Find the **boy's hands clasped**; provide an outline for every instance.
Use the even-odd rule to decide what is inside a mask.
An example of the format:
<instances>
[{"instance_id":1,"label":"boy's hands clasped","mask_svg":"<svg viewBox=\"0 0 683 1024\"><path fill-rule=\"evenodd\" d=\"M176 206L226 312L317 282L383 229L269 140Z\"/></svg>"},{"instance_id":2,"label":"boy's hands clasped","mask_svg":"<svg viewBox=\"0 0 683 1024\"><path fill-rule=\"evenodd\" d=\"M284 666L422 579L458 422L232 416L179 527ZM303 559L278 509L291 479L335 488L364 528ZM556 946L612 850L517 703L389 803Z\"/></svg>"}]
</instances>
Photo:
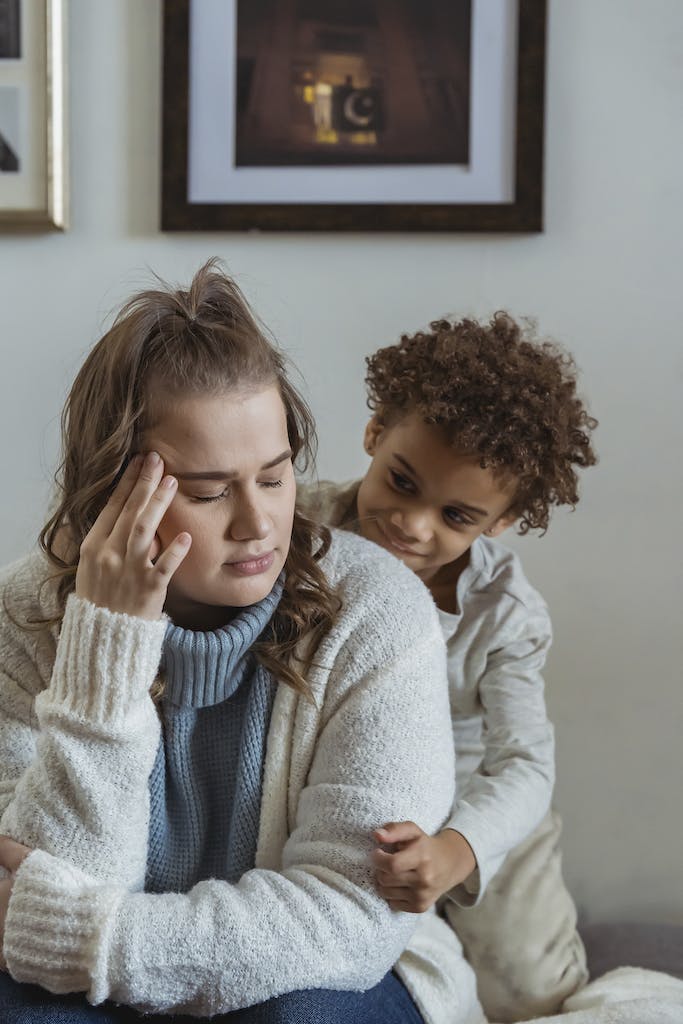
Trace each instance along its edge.
<instances>
[{"instance_id":1,"label":"boy's hands clasped","mask_svg":"<svg viewBox=\"0 0 683 1024\"><path fill-rule=\"evenodd\" d=\"M159 455L152 451L145 456L137 455L132 459L99 516L81 544L75 590L76 594L98 606L145 619L156 620L162 615L169 581L189 550L192 538L186 533L181 533L162 551L156 532L177 491L177 479L163 475L164 465Z\"/></svg>"},{"instance_id":2,"label":"boy's hands clasped","mask_svg":"<svg viewBox=\"0 0 683 1024\"><path fill-rule=\"evenodd\" d=\"M441 895L465 880L476 869L476 858L467 840L457 831L447 828L433 836L428 835L413 822L388 823L373 833L375 840L383 846L393 845L391 853L381 848L374 851L372 855L379 892L393 910L420 914L429 909Z\"/></svg>"}]
</instances>

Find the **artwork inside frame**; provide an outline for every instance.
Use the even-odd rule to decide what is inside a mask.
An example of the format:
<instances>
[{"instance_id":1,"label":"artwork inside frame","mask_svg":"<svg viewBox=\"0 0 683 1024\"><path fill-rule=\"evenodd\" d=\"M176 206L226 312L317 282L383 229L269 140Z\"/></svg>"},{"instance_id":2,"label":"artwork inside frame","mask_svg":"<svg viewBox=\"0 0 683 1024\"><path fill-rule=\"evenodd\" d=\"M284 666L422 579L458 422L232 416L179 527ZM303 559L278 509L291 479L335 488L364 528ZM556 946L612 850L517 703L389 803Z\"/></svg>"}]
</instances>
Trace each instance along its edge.
<instances>
[{"instance_id":1,"label":"artwork inside frame","mask_svg":"<svg viewBox=\"0 0 683 1024\"><path fill-rule=\"evenodd\" d=\"M0 0L0 231L65 229L67 223L65 84L66 73L65 58L66 0Z\"/></svg>"},{"instance_id":2,"label":"artwork inside frame","mask_svg":"<svg viewBox=\"0 0 683 1024\"><path fill-rule=\"evenodd\" d=\"M542 231L542 194L546 0L164 0L164 44L162 230Z\"/></svg>"}]
</instances>

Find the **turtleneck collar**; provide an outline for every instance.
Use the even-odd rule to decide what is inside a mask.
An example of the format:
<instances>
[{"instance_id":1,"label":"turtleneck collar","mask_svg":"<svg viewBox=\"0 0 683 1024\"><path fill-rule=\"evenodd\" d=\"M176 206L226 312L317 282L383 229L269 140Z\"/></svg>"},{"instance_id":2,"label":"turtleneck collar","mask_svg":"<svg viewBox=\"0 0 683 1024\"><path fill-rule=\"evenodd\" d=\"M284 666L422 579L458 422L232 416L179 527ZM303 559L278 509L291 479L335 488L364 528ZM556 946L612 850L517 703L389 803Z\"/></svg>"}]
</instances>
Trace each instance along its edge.
<instances>
[{"instance_id":1,"label":"turtleneck collar","mask_svg":"<svg viewBox=\"0 0 683 1024\"><path fill-rule=\"evenodd\" d=\"M271 620L280 601L284 587L284 570L270 593L259 603L243 608L235 618L219 629L205 632L186 629L169 622L166 633L160 666L165 677L163 701L182 707L202 708L219 704L234 694L248 673L252 663L248 652Z\"/></svg>"}]
</instances>

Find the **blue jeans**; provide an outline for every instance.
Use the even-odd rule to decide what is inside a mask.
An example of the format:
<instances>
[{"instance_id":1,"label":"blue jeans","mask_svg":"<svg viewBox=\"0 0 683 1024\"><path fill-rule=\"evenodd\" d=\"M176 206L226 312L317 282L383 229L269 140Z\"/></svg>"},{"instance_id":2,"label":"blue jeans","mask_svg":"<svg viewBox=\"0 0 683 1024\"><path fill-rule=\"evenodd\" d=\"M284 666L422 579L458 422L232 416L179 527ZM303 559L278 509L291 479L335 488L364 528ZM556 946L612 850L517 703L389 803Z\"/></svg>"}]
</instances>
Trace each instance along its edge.
<instances>
[{"instance_id":1,"label":"blue jeans","mask_svg":"<svg viewBox=\"0 0 683 1024\"><path fill-rule=\"evenodd\" d=\"M408 992L395 974L389 973L377 986L363 993L327 990L308 990L289 993L252 1007L211 1018L212 1024L321 1024L423 1024L423 1020ZM131 1010L108 1003L93 1008L82 994L54 995L41 988L17 983L7 974L0 971L0 1024L134 1024L188 1021L197 1022L198 1018L161 1016L143 1017Z\"/></svg>"}]
</instances>

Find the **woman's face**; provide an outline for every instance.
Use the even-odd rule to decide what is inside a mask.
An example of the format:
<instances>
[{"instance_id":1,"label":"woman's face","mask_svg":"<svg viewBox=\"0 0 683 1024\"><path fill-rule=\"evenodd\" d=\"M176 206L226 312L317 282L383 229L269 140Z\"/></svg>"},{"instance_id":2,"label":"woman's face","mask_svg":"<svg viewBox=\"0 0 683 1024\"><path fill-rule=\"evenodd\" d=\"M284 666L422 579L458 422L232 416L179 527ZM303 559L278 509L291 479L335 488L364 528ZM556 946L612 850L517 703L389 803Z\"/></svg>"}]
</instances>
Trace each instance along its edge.
<instances>
[{"instance_id":1,"label":"woman's face","mask_svg":"<svg viewBox=\"0 0 683 1024\"><path fill-rule=\"evenodd\" d=\"M165 609L176 624L195 629L213 629L230 620L234 608L253 604L268 596L285 563L291 540L296 488L284 406L278 389L274 386L255 392L228 392L213 396L192 396L170 401L155 424L143 435L143 451L157 451L165 463L165 472L178 478L178 491L160 525L158 535L163 549L183 530L192 536L192 547L170 582Z\"/></svg>"}]
</instances>

